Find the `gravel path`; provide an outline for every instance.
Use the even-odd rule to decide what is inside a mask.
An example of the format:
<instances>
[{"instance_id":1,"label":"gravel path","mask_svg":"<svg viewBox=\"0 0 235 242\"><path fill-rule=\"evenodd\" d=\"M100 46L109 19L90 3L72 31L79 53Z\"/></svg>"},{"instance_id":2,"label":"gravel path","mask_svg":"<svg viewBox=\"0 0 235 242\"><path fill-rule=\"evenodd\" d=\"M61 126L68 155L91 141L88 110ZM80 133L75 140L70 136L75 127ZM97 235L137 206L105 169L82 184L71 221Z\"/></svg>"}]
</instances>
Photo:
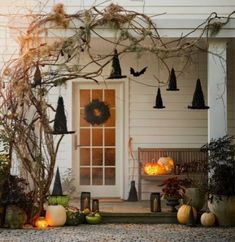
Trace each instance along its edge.
<instances>
[{"instance_id":1,"label":"gravel path","mask_svg":"<svg viewBox=\"0 0 235 242\"><path fill-rule=\"evenodd\" d=\"M152 225L132 224L102 224L100 225L82 225L75 227L50 228L46 230L28 229L11 230L9 229L0 229L0 242L74 242L72 241L81 242L157 242L174 242L172 241L187 242L199 241L206 242L219 242L223 241L228 242L235 242L235 227L231 228L224 228L218 227L214 228L194 227L193 228L181 225L171 224L156 224Z\"/></svg>"}]
</instances>

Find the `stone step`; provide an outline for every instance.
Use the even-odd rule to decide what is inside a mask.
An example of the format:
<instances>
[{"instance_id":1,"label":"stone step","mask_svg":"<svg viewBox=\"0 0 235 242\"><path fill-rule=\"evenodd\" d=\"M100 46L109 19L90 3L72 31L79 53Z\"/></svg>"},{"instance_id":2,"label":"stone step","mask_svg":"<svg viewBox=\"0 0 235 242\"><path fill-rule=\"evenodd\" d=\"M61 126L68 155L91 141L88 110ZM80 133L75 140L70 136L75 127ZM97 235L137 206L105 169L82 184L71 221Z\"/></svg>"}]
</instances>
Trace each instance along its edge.
<instances>
[{"instance_id":1,"label":"stone step","mask_svg":"<svg viewBox=\"0 0 235 242\"><path fill-rule=\"evenodd\" d=\"M147 213L121 213L101 212L103 223L131 223L138 224L136 223L151 224L175 224L179 222L177 222L176 213L171 212L167 212Z\"/></svg>"}]
</instances>

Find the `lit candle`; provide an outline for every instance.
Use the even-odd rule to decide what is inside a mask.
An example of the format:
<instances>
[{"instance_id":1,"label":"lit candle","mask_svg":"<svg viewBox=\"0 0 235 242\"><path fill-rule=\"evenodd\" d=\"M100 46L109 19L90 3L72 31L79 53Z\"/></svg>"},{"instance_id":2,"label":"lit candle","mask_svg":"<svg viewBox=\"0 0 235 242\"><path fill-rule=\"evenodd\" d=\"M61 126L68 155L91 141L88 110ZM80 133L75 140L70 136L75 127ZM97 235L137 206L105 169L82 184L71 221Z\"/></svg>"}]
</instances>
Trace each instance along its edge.
<instances>
[{"instance_id":1,"label":"lit candle","mask_svg":"<svg viewBox=\"0 0 235 242\"><path fill-rule=\"evenodd\" d=\"M83 208L85 209L90 207L89 204L88 198L86 196L83 201Z\"/></svg>"},{"instance_id":2,"label":"lit candle","mask_svg":"<svg viewBox=\"0 0 235 242\"><path fill-rule=\"evenodd\" d=\"M95 212L97 211L98 213L99 209L99 200L97 199L93 199L92 202L92 211Z\"/></svg>"},{"instance_id":3,"label":"lit candle","mask_svg":"<svg viewBox=\"0 0 235 242\"><path fill-rule=\"evenodd\" d=\"M156 212L157 210L158 205L157 204L157 198L155 197L153 201L153 211Z\"/></svg>"}]
</instances>

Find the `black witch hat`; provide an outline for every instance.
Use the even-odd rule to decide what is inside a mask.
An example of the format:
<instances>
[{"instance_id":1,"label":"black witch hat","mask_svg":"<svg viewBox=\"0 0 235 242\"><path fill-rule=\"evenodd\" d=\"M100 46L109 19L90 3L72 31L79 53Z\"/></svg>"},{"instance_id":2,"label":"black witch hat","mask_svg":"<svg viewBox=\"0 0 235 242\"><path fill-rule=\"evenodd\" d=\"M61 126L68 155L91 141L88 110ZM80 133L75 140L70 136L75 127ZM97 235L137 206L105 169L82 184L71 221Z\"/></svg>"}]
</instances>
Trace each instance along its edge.
<instances>
[{"instance_id":1,"label":"black witch hat","mask_svg":"<svg viewBox=\"0 0 235 242\"><path fill-rule=\"evenodd\" d=\"M118 53L116 49L115 48L114 55L112 61L112 70L110 75L111 76L106 79L117 79L126 78L126 76L124 75L122 75L122 73L119 60Z\"/></svg>"},{"instance_id":2,"label":"black witch hat","mask_svg":"<svg viewBox=\"0 0 235 242\"><path fill-rule=\"evenodd\" d=\"M171 71L169 78L168 89L165 90L169 91L178 91L179 89L177 87L177 82L174 68L172 68Z\"/></svg>"},{"instance_id":3,"label":"black witch hat","mask_svg":"<svg viewBox=\"0 0 235 242\"><path fill-rule=\"evenodd\" d=\"M53 190L51 195L56 196L62 196L63 194L61 182L60 176L59 167L57 167L56 175L55 178Z\"/></svg>"},{"instance_id":4,"label":"black witch hat","mask_svg":"<svg viewBox=\"0 0 235 242\"><path fill-rule=\"evenodd\" d=\"M58 99L57 107L55 116L54 125L54 129L53 134L68 134L75 133L75 131L68 131L67 128L67 120L65 115L64 106L63 98L61 95Z\"/></svg>"},{"instance_id":5,"label":"black witch hat","mask_svg":"<svg viewBox=\"0 0 235 242\"><path fill-rule=\"evenodd\" d=\"M156 105L152 108L161 109L165 108L165 106L163 106L163 101L162 100L160 88L158 88L156 99L155 104Z\"/></svg>"},{"instance_id":6,"label":"black witch hat","mask_svg":"<svg viewBox=\"0 0 235 242\"><path fill-rule=\"evenodd\" d=\"M42 78L41 76L41 72L38 64L36 67L36 69L34 75L34 81L33 79L34 82L32 84L32 88L34 88L39 85L40 87Z\"/></svg>"},{"instance_id":7,"label":"black witch hat","mask_svg":"<svg viewBox=\"0 0 235 242\"><path fill-rule=\"evenodd\" d=\"M200 79L197 79L196 87L194 93L193 97L192 106L188 106L189 109L209 109L209 106L206 106L204 101L204 97L201 85Z\"/></svg>"}]
</instances>

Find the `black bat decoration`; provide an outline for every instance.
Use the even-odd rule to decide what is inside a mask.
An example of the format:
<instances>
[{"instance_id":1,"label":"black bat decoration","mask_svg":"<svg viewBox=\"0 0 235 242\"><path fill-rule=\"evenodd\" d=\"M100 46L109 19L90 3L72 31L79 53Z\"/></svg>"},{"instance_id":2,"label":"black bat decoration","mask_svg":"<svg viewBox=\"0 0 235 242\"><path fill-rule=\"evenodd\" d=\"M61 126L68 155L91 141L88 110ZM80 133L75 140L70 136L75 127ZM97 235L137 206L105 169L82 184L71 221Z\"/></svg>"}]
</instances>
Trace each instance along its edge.
<instances>
[{"instance_id":1,"label":"black bat decoration","mask_svg":"<svg viewBox=\"0 0 235 242\"><path fill-rule=\"evenodd\" d=\"M140 76L140 75L144 74L147 68L148 67L144 67L140 72L136 71L131 67L130 68L130 74L131 74L136 77Z\"/></svg>"}]
</instances>

